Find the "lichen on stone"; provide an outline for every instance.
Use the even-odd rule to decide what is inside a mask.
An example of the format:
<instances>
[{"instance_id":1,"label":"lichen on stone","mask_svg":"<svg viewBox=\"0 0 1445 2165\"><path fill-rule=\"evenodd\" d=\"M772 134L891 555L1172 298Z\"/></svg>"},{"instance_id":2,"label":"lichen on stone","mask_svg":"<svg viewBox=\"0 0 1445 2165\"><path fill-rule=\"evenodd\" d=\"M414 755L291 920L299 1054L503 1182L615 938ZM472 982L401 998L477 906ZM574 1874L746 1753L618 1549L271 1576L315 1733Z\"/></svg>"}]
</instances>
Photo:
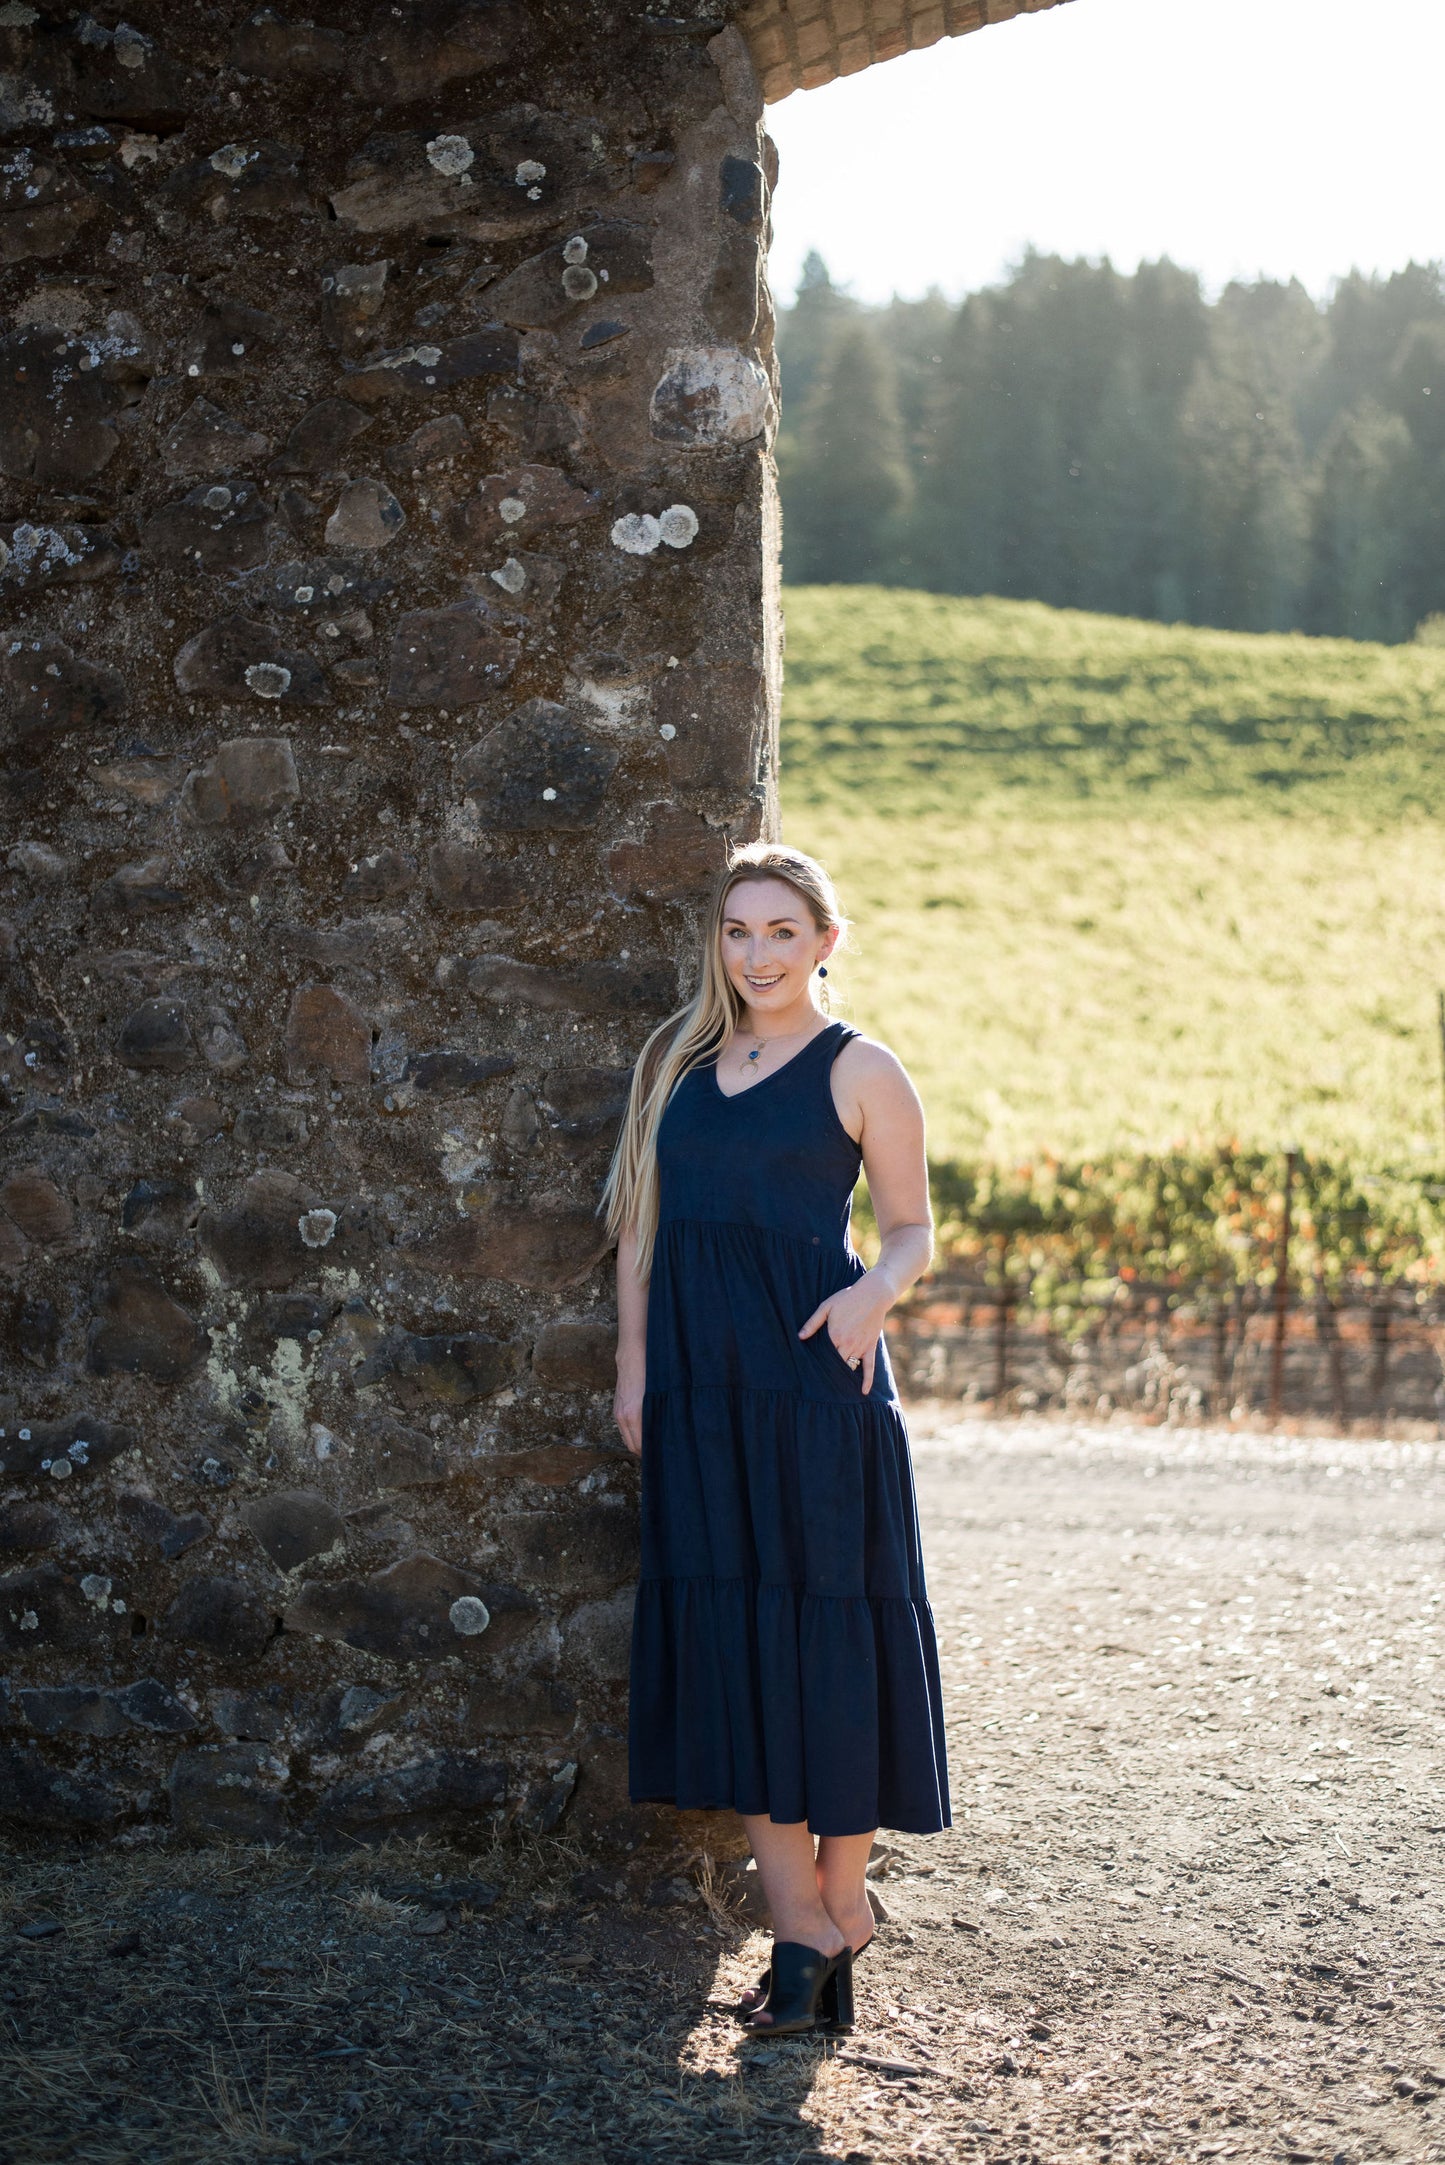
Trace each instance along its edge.
<instances>
[{"instance_id":1,"label":"lichen on stone","mask_svg":"<svg viewBox=\"0 0 1445 2165\"><path fill-rule=\"evenodd\" d=\"M673 549L683 549L689 546L699 532L699 520L692 508L684 504L675 504L662 512L658 520L661 541Z\"/></svg>"},{"instance_id":2,"label":"lichen on stone","mask_svg":"<svg viewBox=\"0 0 1445 2165\"><path fill-rule=\"evenodd\" d=\"M652 515L631 513L618 518L611 527L611 540L617 548L629 554L644 555L653 553L661 543L662 535L660 521Z\"/></svg>"},{"instance_id":3,"label":"lichen on stone","mask_svg":"<svg viewBox=\"0 0 1445 2165\"><path fill-rule=\"evenodd\" d=\"M257 696L267 699L280 699L291 685L292 672L282 665L263 662L249 665L244 672L246 683Z\"/></svg>"},{"instance_id":4,"label":"lichen on stone","mask_svg":"<svg viewBox=\"0 0 1445 2165\"><path fill-rule=\"evenodd\" d=\"M447 177L458 177L466 173L475 162L475 152L465 136L457 134L441 134L426 144L427 161L435 171Z\"/></svg>"},{"instance_id":5,"label":"lichen on stone","mask_svg":"<svg viewBox=\"0 0 1445 2165\"><path fill-rule=\"evenodd\" d=\"M228 178L235 179L239 178L256 156L257 152L235 142L223 146L211 154L208 162L214 170Z\"/></svg>"},{"instance_id":6,"label":"lichen on stone","mask_svg":"<svg viewBox=\"0 0 1445 2165\"><path fill-rule=\"evenodd\" d=\"M310 1249L325 1248L333 1238L339 1221L336 1212L325 1208L316 1208L299 1217L298 1225L303 1243Z\"/></svg>"}]
</instances>

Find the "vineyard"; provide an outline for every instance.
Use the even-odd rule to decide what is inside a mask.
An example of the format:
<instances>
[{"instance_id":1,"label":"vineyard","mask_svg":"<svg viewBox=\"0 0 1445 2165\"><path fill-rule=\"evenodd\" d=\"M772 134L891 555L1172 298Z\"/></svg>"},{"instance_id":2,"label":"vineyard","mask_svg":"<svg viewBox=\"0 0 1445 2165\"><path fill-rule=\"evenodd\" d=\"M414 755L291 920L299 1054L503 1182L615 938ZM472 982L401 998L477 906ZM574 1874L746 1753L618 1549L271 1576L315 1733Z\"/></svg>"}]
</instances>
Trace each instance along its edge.
<instances>
[{"instance_id":1,"label":"vineyard","mask_svg":"<svg viewBox=\"0 0 1445 2165\"><path fill-rule=\"evenodd\" d=\"M986 1168L942 1160L932 1167L940 1262L985 1284L1027 1283L1033 1303L1064 1312L1084 1311L1128 1288L1184 1288L1225 1301L1239 1289L1273 1285L1284 1213L1285 1161L1275 1154L1223 1148L1214 1155L1121 1156L1091 1164ZM1445 1184L1407 1175L1354 1175L1302 1153L1296 1158L1291 1185L1291 1272L1300 1291L1337 1298L1360 1285L1411 1284L1425 1291L1445 1282Z\"/></svg>"},{"instance_id":2,"label":"vineyard","mask_svg":"<svg viewBox=\"0 0 1445 2165\"><path fill-rule=\"evenodd\" d=\"M894 1046L915 1076L928 1108L942 1273L978 1287L1008 1288L1077 1334L1111 1302L1227 1305L1274 1283L1288 1148L1295 1152L1290 1274L1300 1294L1337 1302L1389 1284L1425 1300L1445 1278L1445 1137L1436 1000L1445 976L1445 650L1197 630L896 590L817 588L789 592L784 741L785 833L832 865L856 928L834 974L846 1015Z\"/></svg>"}]
</instances>

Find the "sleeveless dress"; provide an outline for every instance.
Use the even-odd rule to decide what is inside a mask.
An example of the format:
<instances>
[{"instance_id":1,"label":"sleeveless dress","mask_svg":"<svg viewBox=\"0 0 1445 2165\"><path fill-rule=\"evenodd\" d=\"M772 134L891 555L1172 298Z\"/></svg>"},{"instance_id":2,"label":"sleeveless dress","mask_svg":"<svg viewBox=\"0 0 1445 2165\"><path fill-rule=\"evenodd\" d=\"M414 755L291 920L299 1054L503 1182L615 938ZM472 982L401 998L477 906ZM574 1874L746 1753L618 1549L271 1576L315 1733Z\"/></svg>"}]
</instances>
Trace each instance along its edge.
<instances>
[{"instance_id":1,"label":"sleeveless dress","mask_svg":"<svg viewBox=\"0 0 1445 2165\"><path fill-rule=\"evenodd\" d=\"M831 1095L831 1065L856 1030L833 1022L781 1067L731 1098L722 1093L713 1063L690 1070L675 1089L659 1130L660 1217L649 1288L642 1463L642 1564L633 1622L629 1756L632 1800L756 1814L838 1837L882 1827L925 1834L950 1825L936 1641L925 1586L907 1433L881 1339L870 1393L832 1344L825 1325L806 1341L796 1335L820 1301L864 1275L850 1239L850 1208L862 1154L839 1120Z\"/></svg>"}]
</instances>

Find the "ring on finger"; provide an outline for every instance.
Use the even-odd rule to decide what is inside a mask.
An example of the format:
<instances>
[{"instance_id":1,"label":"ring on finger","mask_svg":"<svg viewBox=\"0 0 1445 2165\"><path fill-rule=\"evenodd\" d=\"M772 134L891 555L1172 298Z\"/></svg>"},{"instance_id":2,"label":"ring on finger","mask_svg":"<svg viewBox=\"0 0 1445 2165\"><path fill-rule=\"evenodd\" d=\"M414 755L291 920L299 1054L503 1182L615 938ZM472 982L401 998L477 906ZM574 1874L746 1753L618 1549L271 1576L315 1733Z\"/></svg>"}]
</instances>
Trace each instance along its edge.
<instances>
[{"instance_id":1,"label":"ring on finger","mask_svg":"<svg viewBox=\"0 0 1445 2165\"><path fill-rule=\"evenodd\" d=\"M847 1365L852 1369L857 1370L861 1365L861 1356L854 1356L847 1359Z\"/></svg>"}]
</instances>

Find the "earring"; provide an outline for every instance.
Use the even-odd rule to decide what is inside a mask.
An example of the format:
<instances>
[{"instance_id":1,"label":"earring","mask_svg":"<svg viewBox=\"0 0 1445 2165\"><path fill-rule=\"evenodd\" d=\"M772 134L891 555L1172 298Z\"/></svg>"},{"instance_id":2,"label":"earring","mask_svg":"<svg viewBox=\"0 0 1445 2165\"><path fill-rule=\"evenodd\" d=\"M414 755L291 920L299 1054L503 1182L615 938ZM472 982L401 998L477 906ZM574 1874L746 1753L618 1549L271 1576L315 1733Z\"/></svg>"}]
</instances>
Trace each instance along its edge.
<instances>
[{"instance_id":1,"label":"earring","mask_svg":"<svg viewBox=\"0 0 1445 2165\"><path fill-rule=\"evenodd\" d=\"M825 978L829 975L826 965L820 964L818 968L818 974L820 978Z\"/></svg>"}]
</instances>

